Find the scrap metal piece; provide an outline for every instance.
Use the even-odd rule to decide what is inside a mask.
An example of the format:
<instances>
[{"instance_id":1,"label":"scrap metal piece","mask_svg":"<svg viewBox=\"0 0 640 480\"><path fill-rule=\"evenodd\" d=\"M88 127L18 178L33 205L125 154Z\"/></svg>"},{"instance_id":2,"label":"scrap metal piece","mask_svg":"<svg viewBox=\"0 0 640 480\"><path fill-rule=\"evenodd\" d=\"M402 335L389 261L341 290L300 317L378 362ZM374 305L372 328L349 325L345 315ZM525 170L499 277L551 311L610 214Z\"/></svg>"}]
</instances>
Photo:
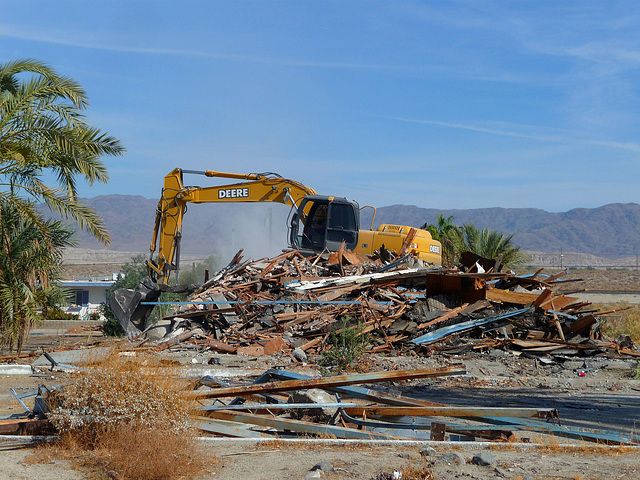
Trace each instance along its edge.
<instances>
[{"instance_id":1,"label":"scrap metal piece","mask_svg":"<svg viewBox=\"0 0 640 480\"><path fill-rule=\"evenodd\" d=\"M345 439L373 439L396 440L402 438L391 435L363 431L355 429L332 425L320 424L298 420L294 420L276 417L249 414L223 410L219 411L210 412L211 416L216 419L256 425L302 433L317 435L329 435Z\"/></svg>"},{"instance_id":2,"label":"scrap metal piece","mask_svg":"<svg viewBox=\"0 0 640 480\"><path fill-rule=\"evenodd\" d=\"M415 406L407 407L368 405L351 407L344 404L343 410L350 415L357 415L364 412L367 417L374 415L387 416L440 416L463 417L528 417L544 419L556 419L559 417L557 409L552 408L534 408L512 407L470 407L448 406L435 406L431 407Z\"/></svg>"},{"instance_id":3,"label":"scrap metal piece","mask_svg":"<svg viewBox=\"0 0 640 480\"><path fill-rule=\"evenodd\" d=\"M513 418L485 417L485 421L499 425L507 424L515 429L545 433L563 437L593 442L617 445L640 445L640 436L633 434L625 434L611 430L555 425L525 418Z\"/></svg>"},{"instance_id":4,"label":"scrap metal piece","mask_svg":"<svg viewBox=\"0 0 640 480\"><path fill-rule=\"evenodd\" d=\"M278 392L318 387L319 388L334 387L351 385L415 379L452 375L461 375L466 373L464 366L459 364L433 369L406 370L358 374L351 374L320 378L315 378L255 384L240 387L220 388L215 391L193 395L194 399L216 398Z\"/></svg>"},{"instance_id":5,"label":"scrap metal piece","mask_svg":"<svg viewBox=\"0 0 640 480\"><path fill-rule=\"evenodd\" d=\"M521 309L495 316L476 320L471 320L446 327L441 328L423 335L411 340L412 343L417 344L424 344L431 343L451 334L471 330L475 328L493 323L526 313L532 309L530 307Z\"/></svg>"},{"instance_id":6,"label":"scrap metal piece","mask_svg":"<svg viewBox=\"0 0 640 480\"><path fill-rule=\"evenodd\" d=\"M201 411L237 410L250 410L256 413L265 412L269 410L287 410L300 409L323 408L356 407L356 403L350 402L340 403L342 402L335 402L333 403L280 403L276 404L260 403L249 403L233 405L219 405L198 407L196 410Z\"/></svg>"},{"instance_id":7,"label":"scrap metal piece","mask_svg":"<svg viewBox=\"0 0 640 480\"><path fill-rule=\"evenodd\" d=\"M248 438L273 438L273 436L253 429L254 427L249 425L243 424L237 422L217 419L198 417L192 421L193 426L200 430L227 437Z\"/></svg>"},{"instance_id":8,"label":"scrap metal piece","mask_svg":"<svg viewBox=\"0 0 640 480\"><path fill-rule=\"evenodd\" d=\"M46 352L32 363L32 367L44 367L46 366L52 368L57 367L65 369L80 369L79 365L84 365L101 362L107 358L113 351L113 347L95 347L88 349L69 350Z\"/></svg>"},{"instance_id":9,"label":"scrap metal piece","mask_svg":"<svg viewBox=\"0 0 640 480\"><path fill-rule=\"evenodd\" d=\"M49 434L56 430L51 423L46 419L27 419L22 418L18 419L10 419L0 420L0 435L34 435Z\"/></svg>"},{"instance_id":10,"label":"scrap metal piece","mask_svg":"<svg viewBox=\"0 0 640 480\"><path fill-rule=\"evenodd\" d=\"M446 432L446 424L438 422L432 422L430 426L430 439L433 441L444 441Z\"/></svg>"},{"instance_id":11,"label":"scrap metal piece","mask_svg":"<svg viewBox=\"0 0 640 480\"><path fill-rule=\"evenodd\" d=\"M36 391L35 393L31 392L27 392L22 394L18 394L14 389L15 388L10 388L10 390L13 395L28 415L32 415L32 412L23 401L22 398L24 398L32 396L38 392Z\"/></svg>"}]
</instances>

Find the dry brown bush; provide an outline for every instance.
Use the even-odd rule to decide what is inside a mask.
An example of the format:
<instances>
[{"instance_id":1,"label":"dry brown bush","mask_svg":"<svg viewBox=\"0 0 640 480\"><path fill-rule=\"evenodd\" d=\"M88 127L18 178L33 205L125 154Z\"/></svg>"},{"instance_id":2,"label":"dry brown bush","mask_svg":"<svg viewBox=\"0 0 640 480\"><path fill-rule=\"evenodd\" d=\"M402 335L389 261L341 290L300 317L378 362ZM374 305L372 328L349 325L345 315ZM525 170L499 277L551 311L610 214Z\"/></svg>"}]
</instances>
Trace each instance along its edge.
<instances>
[{"instance_id":1,"label":"dry brown bush","mask_svg":"<svg viewBox=\"0 0 640 480\"><path fill-rule=\"evenodd\" d=\"M74 374L69 383L48 397L51 409L49 418L62 435L60 441L42 447L35 457L45 459L49 457L74 459L83 467L105 474L110 471L120 479L166 479L191 478L202 473L208 465L215 464L217 460L207 457L197 443L194 432L189 426L188 415L189 405L182 394L187 383L178 379L178 371L162 367L149 358L143 362L123 360L116 354L104 362Z\"/></svg>"}]
</instances>

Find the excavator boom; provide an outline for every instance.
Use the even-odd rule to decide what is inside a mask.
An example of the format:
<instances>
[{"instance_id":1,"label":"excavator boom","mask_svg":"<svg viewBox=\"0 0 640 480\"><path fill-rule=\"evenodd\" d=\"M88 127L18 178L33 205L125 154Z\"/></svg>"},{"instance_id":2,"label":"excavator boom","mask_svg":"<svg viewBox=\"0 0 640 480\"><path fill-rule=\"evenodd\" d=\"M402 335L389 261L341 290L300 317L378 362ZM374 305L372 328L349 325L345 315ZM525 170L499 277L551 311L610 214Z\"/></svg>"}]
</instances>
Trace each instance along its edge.
<instances>
[{"instance_id":1,"label":"excavator boom","mask_svg":"<svg viewBox=\"0 0 640 480\"><path fill-rule=\"evenodd\" d=\"M298 182L284 178L272 173L250 174L239 174L211 171L195 171L176 168L165 177L161 197L158 203L148 265L150 276L156 279L158 283L168 283L171 272L179 268L179 253L183 218L188 204L238 202L276 202L297 207L306 195L316 195L314 190ZM184 185L183 173L202 175L209 177L244 180L238 183L205 187ZM157 247L157 264L153 261Z\"/></svg>"}]
</instances>

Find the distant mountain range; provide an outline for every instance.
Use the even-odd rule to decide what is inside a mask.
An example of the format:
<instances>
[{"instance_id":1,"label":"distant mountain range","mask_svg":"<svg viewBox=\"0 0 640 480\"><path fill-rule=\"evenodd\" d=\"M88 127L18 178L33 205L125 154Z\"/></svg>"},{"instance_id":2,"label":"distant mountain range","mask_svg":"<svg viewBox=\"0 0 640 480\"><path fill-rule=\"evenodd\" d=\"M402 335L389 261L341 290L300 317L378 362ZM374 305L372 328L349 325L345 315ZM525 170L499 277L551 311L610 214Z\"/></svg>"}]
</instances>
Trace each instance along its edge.
<instances>
[{"instance_id":1,"label":"distant mountain range","mask_svg":"<svg viewBox=\"0 0 640 480\"><path fill-rule=\"evenodd\" d=\"M640 205L633 203L622 204L618 203L591 209L582 208L570 210L566 212L551 213L540 209L528 208L492 208L457 210L441 210L421 208L416 206L399 205L377 208L376 225L383 223L395 223L419 226L426 222L434 223L438 215L442 214L446 217L453 216L455 225L472 223L479 228L488 228L508 234L514 234L513 243L525 250L544 252L572 252L608 256L616 255L625 256L633 256L640 252ZM370 226L371 214L363 211L363 225Z\"/></svg>"},{"instance_id":2,"label":"distant mountain range","mask_svg":"<svg viewBox=\"0 0 640 480\"><path fill-rule=\"evenodd\" d=\"M419 227L426 222L434 223L438 215L453 216L455 225L471 223L480 228L487 228L513 235L513 242L524 250L543 252L573 252L607 256L633 256L640 251L640 205L633 203L611 204L591 209L574 209L566 212L554 213L532 208L490 208L459 210L439 210L407 205L396 205L377 208L375 227L382 223L392 223ZM287 247L286 237L288 208L279 204L209 204L190 206L184 220L182 252L193 254L230 254L242 248L253 257L272 255ZM103 219L110 233L112 250L148 252L153 230L157 200L139 196L110 195L84 199ZM77 236L78 248L103 248L84 231ZM362 214L361 228L369 228L373 210L365 209Z\"/></svg>"}]
</instances>

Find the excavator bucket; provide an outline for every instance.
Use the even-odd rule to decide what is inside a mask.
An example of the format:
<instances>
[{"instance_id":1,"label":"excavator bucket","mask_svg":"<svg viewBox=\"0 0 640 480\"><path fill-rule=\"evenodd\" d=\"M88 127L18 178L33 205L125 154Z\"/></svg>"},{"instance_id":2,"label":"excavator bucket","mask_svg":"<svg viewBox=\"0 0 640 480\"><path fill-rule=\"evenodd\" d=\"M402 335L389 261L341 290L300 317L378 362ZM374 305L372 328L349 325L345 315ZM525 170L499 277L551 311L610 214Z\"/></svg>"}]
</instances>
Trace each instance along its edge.
<instances>
[{"instance_id":1,"label":"excavator bucket","mask_svg":"<svg viewBox=\"0 0 640 480\"><path fill-rule=\"evenodd\" d=\"M147 320L155 305L143 305L142 302L157 302L162 292L183 293L191 293L199 286L194 284L170 286L156 283L147 277L146 279L133 289L119 289L113 292L109 299L109 304L125 333L130 338L139 335L147 326Z\"/></svg>"},{"instance_id":2,"label":"excavator bucket","mask_svg":"<svg viewBox=\"0 0 640 480\"><path fill-rule=\"evenodd\" d=\"M146 327L146 321L154 307L153 305L142 305L141 302L153 302L157 301L161 294L161 290L148 286L144 281L134 289L126 289L124 288L114 291L109 299L109 304L125 333L130 338L140 334Z\"/></svg>"}]
</instances>

